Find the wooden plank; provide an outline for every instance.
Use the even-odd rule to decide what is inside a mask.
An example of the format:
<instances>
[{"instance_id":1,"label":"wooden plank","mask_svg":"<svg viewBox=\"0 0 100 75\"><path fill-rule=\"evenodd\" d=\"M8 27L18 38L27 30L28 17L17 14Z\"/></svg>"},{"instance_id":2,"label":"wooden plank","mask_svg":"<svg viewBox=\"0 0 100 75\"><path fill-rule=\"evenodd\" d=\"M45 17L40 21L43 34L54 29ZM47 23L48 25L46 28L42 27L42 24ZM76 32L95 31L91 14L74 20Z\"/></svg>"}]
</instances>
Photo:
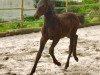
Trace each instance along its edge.
<instances>
[{"instance_id":1,"label":"wooden plank","mask_svg":"<svg viewBox=\"0 0 100 75\"><path fill-rule=\"evenodd\" d=\"M4 37L16 35L21 34L28 34L34 32L38 32L42 29L40 28L24 28L20 29L10 30L6 32L0 32L0 37Z\"/></svg>"},{"instance_id":2,"label":"wooden plank","mask_svg":"<svg viewBox=\"0 0 100 75\"><path fill-rule=\"evenodd\" d=\"M0 26L10 24L16 23L20 23L22 21L20 20L17 21L9 22L0 23Z\"/></svg>"},{"instance_id":3,"label":"wooden plank","mask_svg":"<svg viewBox=\"0 0 100 75\"><path fill-rule=\"evenodd\" d=\"M65 0L66 4L65 6L66 8L65 9L67 13L68 1L69 0Z\"/></svg>"},{"instance_id":4,"label":"wooden plank","mask_svg":"<svg viewBox=\"0 0 100 75\"><path fill-rule=\"evenodd\" d=\"M99 1L99 13L100 11L100 0Z\"/></svg>"},{"instance_id":5,"label":"wooden plank","mask_svg":"<svg viewBox=\"0 0 100 75\"><path fill-rule=\"evenodd\" d=\"M22 8L0 8L0 10L20 10Z\"/></svg>"},{"instance_id":6,"label":"wooden plank","mask_svg":"<svg viewBox=\"0 0 100 75\"><path fill-rule=\"evenodd\" d=\"M23 26L24 18L24 14L23 16L24 12L24 0L21 0L21 26Z\"/></svg>"},{"instance_id":7,"label":"wooden plank","mask_svg":"<svg viewBox=\"0 0 100 75\"><path fill-rule=\"evenodd\" d=\"M0 8L0 10L21 10L21 8ZM31 8L29 8L27 8L23 10L35 10L37 9L34 8L29 9Z\"/></svg>"}]
</instances>

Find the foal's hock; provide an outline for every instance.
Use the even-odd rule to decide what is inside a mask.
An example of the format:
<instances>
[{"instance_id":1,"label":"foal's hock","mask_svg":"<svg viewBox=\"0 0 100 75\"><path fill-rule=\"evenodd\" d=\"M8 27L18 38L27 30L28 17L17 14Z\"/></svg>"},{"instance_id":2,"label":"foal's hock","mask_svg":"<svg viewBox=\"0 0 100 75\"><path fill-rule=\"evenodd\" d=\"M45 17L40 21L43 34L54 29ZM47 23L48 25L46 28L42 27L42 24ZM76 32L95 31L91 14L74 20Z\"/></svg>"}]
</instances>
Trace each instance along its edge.
<instances>
[{"instance_id":1,"label":"foal's hock","mask_svg":"<svg viewBox=\"0 0 100 75\"><path fill-rule=\"evenodd\" d=\"M74 14L72 13L56 14L55 15L54 7L54 3L50 0L40 0L38 4L36 12L34 16L35 18L39 18L40 16L44 15L44 26L42 28L42 36L40 42L40 47L36 57L35 63L30 74L31 75L35 72L37 65L38 62L40 58L43 51L45 45L48 40L49 39L53 40L51 47L49 48L49 52L51 56L53 59L54 64L59 65L57 66L61 66L61 63L59 62L58 61L55 57L54 52L54 48L60 39L60 38L67 37L70 39L69 52L69 54L65 67L66 70L69 66L69 62L72 52L74 57L74 58L77 62L78 60L76 53L77 40L78 36L76 33L79 25L79 21L78 17Z\"/></svg>"}]
</instances>

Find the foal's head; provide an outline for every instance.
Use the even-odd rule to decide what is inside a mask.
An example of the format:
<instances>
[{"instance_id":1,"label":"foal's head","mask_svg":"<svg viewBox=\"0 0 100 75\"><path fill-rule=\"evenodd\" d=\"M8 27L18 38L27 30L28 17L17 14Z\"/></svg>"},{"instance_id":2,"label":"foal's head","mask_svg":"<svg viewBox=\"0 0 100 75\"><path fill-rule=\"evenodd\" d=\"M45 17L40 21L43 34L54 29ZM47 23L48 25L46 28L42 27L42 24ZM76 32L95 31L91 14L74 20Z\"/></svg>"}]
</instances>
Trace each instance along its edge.
<instances>
[{"instance_id":1,"label":"foal's head","mask_svg":"<svg viewBox=\"0 0 100 75\"><path fill-rule=\"evenodd\" d=\"M53 10L54 8L54 1L52 0L40 0L38 3L36 12L34 16L35 18L39 18L41 16L45 14L50 10Z\"/></svg>"}]
</instances>

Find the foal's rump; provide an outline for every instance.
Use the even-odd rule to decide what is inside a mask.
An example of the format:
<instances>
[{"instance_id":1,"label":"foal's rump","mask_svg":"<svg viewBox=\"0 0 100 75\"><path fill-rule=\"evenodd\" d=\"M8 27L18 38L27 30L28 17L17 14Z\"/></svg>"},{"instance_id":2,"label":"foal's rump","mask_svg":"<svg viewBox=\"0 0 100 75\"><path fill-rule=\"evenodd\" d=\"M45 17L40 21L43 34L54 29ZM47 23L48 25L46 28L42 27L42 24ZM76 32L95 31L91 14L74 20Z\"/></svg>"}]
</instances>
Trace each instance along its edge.
<instances>
[{"instance_id":1,"label":"foal's rump","mask_svg":"<svg viewBox=\"0 0 100 75\"><path fill-rule=\"evenodd\" d=\"M68 35L72 32L73 33L76 33L75 30L76 32L79 25L79 20L77 16L73 13L65 13L63 14L59 14L59 18L61 23L62 31L63 35L66 36ZM73 32L73 31L74 31L75 32Z\"/></svg>"},{"instance_id":2,"label":"foal's rump","mask_svg":"<svg viewBox=\"0 0 100 75\"><path fill-rule=\"evenodd\" d=\"M78 16L77 16L73 13L70 12L62 14L60 16L61 21L65 24L63 25L67 25L73 27L71 25L75 26L76 28L79 24L79 20Z\"/></svg>"}]
</instances>

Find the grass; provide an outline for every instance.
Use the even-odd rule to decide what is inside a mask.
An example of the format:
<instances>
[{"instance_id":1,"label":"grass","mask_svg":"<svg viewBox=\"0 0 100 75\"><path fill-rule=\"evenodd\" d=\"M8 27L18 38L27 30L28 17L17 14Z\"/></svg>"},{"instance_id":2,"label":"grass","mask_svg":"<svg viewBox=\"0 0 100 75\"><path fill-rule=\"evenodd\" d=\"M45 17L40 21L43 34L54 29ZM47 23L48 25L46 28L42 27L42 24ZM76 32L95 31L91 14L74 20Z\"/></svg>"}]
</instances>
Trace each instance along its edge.
<instances>
[{"instance_id":1,"label":"grass","mask_svg":"<svg viewBox=\"0 0 100 75\"><path fill-rule=\"evenodd\" d=\"M26 17L24 20L24 22L22 26L21 24L16 22L17 23L7 24L1 24L0 27L0 32L6 32L10 30L18 29L23 28L38 28L43 26L43 18L41 18L38 20L36 20L32 17ZM3 23L2 21L1 23Z\"/></svg>"},{"instance_id":2,"label":"grass","mask_svg":"<svg viewBox=\"0 0 100 75\"><path fill-rule=\"evenodd\" d=\"M37 28L38 27L42 27L43 25L43 18L41 18L38 20L36 20L32 17L27 17L23 20L25 20L23 26L23 27L28 28L32 28L33 27Z\"/></svg>"}]
</instances>

